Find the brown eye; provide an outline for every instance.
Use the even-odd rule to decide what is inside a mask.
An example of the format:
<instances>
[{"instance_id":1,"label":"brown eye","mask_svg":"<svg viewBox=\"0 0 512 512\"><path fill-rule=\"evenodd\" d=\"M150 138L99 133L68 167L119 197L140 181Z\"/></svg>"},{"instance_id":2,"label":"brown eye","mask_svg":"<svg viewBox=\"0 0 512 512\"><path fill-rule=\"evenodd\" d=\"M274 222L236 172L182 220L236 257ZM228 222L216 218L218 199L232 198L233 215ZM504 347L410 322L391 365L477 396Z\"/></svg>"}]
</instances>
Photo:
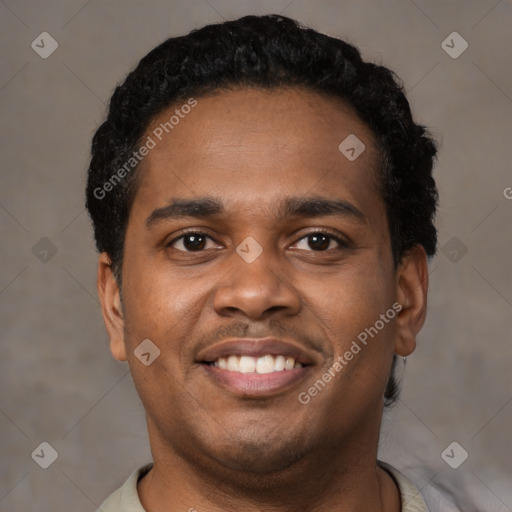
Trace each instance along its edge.
<instances>
[{"instance_id":1,"label":"brown eye","mask_svg":"<svg viewBox=\"0 0 512 512\"><path fill-rule=\"evenodd\" d=\"M311 248L315 250L325 250L329 248L330 242L330 237L320 233L316 233L308 236L308 243Z\"/></svg>"},{"instance_id":2,"label":"brown eye","mask_svg":"<svg viewBox=\"0 0 512 512\"><path fill-rule=\"evenodd\" d=\"M331 249L336 248L336 244L333 248L331 245L331 242L335 242L338 246L337 248L343 248L347 245L342 239L327 232L313 232L301 238L296 244L299 249L304 250L312 250L318 252L325 251ZM302 247L299 245L302 244Z\"/></svg>"},{"instance_id":3,"label":"brown eye","mask_svg":"<svg viewBox=\"0 0 512 512\"><path fill-rule=\"evenodd\" d=\"M198 250L203 249L206 244L206 239L203 235L197 234L188 234L184 236L183 241L184 247L188 250Z\"/></svg>"},{"instance_id":4,"label":"brown eye","mask_svg":"<svg viewBox=\"0 0 512 512\"><path fill-rule=\"evenodd\" d=\"M196 252L205 249L207 244L208 240L212 240L210 237L203 233L199 232L190 232L182 235L171 241L167 246L172 247L180 251L189 252Z\"/></svg>"}]
</instances>

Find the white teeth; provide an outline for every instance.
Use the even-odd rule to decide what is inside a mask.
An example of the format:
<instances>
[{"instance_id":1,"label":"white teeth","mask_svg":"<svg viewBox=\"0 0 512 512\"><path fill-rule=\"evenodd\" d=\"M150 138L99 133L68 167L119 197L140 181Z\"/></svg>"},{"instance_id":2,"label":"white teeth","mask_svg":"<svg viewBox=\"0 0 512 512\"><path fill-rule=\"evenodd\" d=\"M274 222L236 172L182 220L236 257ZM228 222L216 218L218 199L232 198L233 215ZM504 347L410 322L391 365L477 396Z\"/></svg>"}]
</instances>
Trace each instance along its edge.
<instances>
[{"instance_id":1,"label":"white teeth","mask_svg":"<svg viewBox=\"0 0 512 512\"><path fill-rule=\"evenodd\" d=\"M235 355L233 355L228 357L227 362L227 369L231 371L239 371L239 357Z\"/></svg>"},{"instance_id":2,"label":"white teeth","mask_svg":"<svg viewBox=\"0 0 512 512\"><path fill-rule=\"evenodd\" d=\"M275 358L275 371L281 371L285 369L285 357L280 355Z\"/></svg>"},{"instance_id":3,"label":"white teeth","mask_svg":"<svg viewBox=\"0 0 512 512\"><path fill-rule=\"evenodd\" d=\"M214 366L224 370L233 371L243 373L252 373L265 374L280 371L298 369L303 367L303 364L295 361L295 358L281 355L275 356L269 354L258 358L250 356L245 356L231 355L228 357L221 357L213 362Z\"/></svg>"},{"instance_id":4,"label":"white teeth","mask_svg":"<svg viewBox=\"0 0 512 512\"><path fill-rule=\"evenodd\" d=\"M270 355L267 355L262 357L258 358L256 366L256 372L260 374L270 373L274 371L275 371L275 366L274 357Z\"/></svg>"},{"instance_id":5,"label":"white teeth","mask_svg":"<svg viewBox=\"0 0 512 512\"><path fill-rule=\"evenodd\" d=\"M239 372L244 373L254 373L254 372L256 368L256 362L255 358L248 356L242 356L240 357L239 368Z\"/></svg>"}]
</instances>

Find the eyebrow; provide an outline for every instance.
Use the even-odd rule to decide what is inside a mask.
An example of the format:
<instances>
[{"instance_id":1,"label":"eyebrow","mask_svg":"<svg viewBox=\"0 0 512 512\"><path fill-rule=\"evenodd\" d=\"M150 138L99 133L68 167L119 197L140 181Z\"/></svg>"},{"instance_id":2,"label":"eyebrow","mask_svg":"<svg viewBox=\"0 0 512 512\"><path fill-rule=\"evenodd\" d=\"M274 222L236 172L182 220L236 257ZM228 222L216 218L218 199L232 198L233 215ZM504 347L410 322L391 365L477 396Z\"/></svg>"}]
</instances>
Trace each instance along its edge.
<instances>
[{"instance_id":1,"label":"eyebrow","mask_svg":"<svg viewBox=\"0 0 512 512\"><path fill-rule=\"evenodd\" d=\"M345 200L334 200L321 197L287 197L276 208L276 216L281 218L296 217L307 217L340 216L362 222L366 222L366 216L356 207L351 203ZM220 199L211 197L199 197L201 198L187 199L173 198L169 205L154 210L146 220L146 227L149 228L162 221L185 218L194 218L203 219L210 218L225 212L224 205Z\"/></svg>"}]
</instances>

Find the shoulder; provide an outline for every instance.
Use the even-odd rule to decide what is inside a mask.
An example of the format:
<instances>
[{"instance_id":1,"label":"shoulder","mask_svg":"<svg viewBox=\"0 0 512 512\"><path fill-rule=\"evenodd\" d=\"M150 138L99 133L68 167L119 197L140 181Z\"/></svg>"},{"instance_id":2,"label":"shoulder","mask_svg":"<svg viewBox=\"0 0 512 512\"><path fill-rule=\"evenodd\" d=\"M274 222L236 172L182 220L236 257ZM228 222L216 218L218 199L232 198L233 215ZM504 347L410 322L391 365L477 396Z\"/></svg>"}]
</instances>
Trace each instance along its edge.
<instances>
[{"instance_id":1,"label":"shoulder","mask_svg":"<svg viewBox=\"0 0 512 512\"><path fill-rule=\"evenodd\" d=\"M401 498L402 507L401 512L430 512L419 490L401 473L396 469L390 465L381 461L378 461L378 465L389 473L395 481L399 489Z\"/></svg>"},{"instance_id":2,"label":"shoulder","mask_svg":"<svg viewBox=\"0 0 512 512\"><path fill-rule=\"evenodd\" d=\"M102 503L97 512L145 512L140 501L137 491L137 481L141 478L152 468L153 464L149 463L144 466L133 471L124 484L111 495Z\"/></svg>"}]
</instances>

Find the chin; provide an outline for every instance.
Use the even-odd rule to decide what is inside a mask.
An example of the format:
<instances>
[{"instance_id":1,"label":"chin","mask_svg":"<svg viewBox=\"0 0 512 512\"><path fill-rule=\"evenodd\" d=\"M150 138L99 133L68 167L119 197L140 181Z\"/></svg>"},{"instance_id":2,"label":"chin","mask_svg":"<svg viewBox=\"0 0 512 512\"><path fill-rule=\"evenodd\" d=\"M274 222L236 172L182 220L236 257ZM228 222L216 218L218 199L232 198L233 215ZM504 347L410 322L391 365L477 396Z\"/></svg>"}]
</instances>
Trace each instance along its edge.
<instances>
[{"instance_id":1,"label":"chin","mask_svg":"<svg viewBox=\"0 0 512 512\"><path fill-rule=\"evenodd\" d=\"M288 440L278 439L261 441L242 439L237 436L233 436L229 443L229 446L225 446L220 450L217 449L214 458L226 468L250 474L265 474L278 473L285 470L301 459L303 454L298 448L298 442L290 438Z\"/></svg>"}]
</instances>

